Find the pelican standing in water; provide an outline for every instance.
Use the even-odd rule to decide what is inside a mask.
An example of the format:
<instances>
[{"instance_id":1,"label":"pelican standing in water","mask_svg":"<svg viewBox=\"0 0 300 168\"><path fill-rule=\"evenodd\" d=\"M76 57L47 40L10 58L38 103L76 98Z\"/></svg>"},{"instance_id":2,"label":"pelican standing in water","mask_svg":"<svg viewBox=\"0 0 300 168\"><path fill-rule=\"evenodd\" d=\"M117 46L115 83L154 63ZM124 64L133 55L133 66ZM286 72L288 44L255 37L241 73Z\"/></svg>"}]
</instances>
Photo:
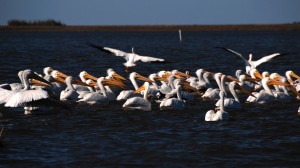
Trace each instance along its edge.
<instances>
[{"instance_id":1,"label":"pelican standing in water","mask_svg":"<svg viewBox=\"0 0 300 168\"><path fill-rule=\"evenodd\" d=\"M214 121L225 120L229 120L230 118L230 117L229 113L224 110L224 91L221 90L219 94L221 102L220 100L220 107L218 108L220 108L216 113L214 110L210 110L206 113L205 117L205 121Z\"/></svg>"},{"instance_id":2,"label":"pelican standing in water","mask_svg":"<svg viewBox=\"0 0 300 168\"><path fill-rule=\"evenodd\" d=\"M106 47L101 46L99 45L93 44L89 44L89 46L93 47L99 50L107 53L112 54L116 56L123 57L126 61L124 64L124 65L126 68L127 71L127 68L136 66L136 62L139 61L145 62L148 63L164 63L168 62L164 59L147 56L142 56L135 53L134 52L130 53L125 52L117 49Z\"/></svg>"}]
</instances>

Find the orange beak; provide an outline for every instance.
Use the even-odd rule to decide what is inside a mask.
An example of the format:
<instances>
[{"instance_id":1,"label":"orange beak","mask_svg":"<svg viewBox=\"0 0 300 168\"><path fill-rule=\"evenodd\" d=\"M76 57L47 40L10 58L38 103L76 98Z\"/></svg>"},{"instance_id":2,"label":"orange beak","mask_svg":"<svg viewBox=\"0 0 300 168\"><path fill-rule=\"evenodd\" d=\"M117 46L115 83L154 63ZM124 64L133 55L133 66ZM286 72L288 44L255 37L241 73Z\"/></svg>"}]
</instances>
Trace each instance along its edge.
<instances>
[{"instance_id":1,"label":"orange beak","mask_svg":"<svg viewBox=\"0 0 300 168\"><path fill-rule=\"evenodd\" d=\"M145 86L143 85L135 91L134 90L134 94L138 93L143 90L145 90Z\"/></svg>"}]
</instances>

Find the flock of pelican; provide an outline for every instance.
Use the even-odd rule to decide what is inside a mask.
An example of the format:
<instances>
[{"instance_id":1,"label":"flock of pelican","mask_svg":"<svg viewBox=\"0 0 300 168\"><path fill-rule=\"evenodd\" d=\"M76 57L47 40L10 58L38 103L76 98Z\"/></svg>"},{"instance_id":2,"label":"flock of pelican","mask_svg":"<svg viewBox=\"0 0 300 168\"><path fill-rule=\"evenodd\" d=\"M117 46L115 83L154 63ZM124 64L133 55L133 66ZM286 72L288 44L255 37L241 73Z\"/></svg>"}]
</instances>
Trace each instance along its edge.
<instances>
[{"instance_id":1,"label":"flock of pelican","mask_svg":"<svg viewBox=\"0 0 300 168\"><path fill-rule=\"evenodd\" d=\"M49 67L43 69L43 75L36 73L29 69L24 70L17 73L21 83L6 83L0 85L0 105L9 108L24 108L24 113L29 114L44 107L51 110L62 109L70 110L70 108L77 105L84 106L106 107L112 104L122 104L122 109L126 110L145 111L151 111L155 106L161 110L185 110L191 103L200 105L206 101L216 102L212 109L206 112L205 121L211 121L226 120L230 119L230 111L241 109L244 103L263 104L278 102L282 102L297 101L300 97L300 77L292 71L288 71L283 75L276 73L264 72L260 73L256 68L261 64L283 54L277 53L264 57L254 62L250 53L249 60L245 59L242 55L235 51L221 47L220 48L237 55L245 62L245 72L242 70L237 70L235 76L226 75L220 72L210 72L203 69L198 69L193 76L189 71L183 72L176 70L169 71L165 70L152 73L147 76L135 72L131 72L128 78L121 76L111 68L107 69L107 76L96 77L85 71L79 73L79 79L62 72ZM152 62L165 62L165 60L153 57L141 56L134 53L128 53L112 48L91 44L90 46L126 59L125 67L136 66L135 61ZM240 97L247 97L245 100Z\"/></svg>"}]
</instances>

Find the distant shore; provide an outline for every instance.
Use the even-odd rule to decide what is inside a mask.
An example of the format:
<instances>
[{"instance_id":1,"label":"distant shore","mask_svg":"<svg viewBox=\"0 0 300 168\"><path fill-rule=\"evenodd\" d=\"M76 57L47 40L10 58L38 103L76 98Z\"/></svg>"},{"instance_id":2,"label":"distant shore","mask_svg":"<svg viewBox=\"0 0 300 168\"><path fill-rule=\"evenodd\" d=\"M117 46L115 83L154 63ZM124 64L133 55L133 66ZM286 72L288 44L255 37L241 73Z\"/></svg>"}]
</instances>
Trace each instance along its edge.
<instances>
[{"instance_id":1,"label":"distant shore","mask_svg":"<svg viewBox=\"0 0 300 168\"><path fill-rule=\"evenodd\" d=\"M139 25L117 26L0 26L0 32L19 32L17 31L26 32L79 32L102 31L176 31L180 29L184 31L212 31L235 30L300 30L300 23L296 24L260 24L238 25Z\"/></svg>"}]
</instances>

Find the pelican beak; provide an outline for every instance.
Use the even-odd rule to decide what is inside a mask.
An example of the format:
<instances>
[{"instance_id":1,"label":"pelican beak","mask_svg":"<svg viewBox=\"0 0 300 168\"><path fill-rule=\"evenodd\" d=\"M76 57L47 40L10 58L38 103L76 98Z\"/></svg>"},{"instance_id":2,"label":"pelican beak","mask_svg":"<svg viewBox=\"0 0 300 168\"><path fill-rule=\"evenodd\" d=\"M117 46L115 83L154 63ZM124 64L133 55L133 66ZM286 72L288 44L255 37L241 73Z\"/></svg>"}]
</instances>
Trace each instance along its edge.
<instances>
[{"instance_id":1,"label":"pelican beak","mask_svg":"<svg viewBox=\"0 0 300 168\"><path fill-rule=\"evenodd\" d=\"M62 84L65 84L65 80L62 78L57 76L55 77L54 78L55 82Z\"/></svg>"},{"instance_id":2,"label":"pelican beak","mask_svg":"<svg viewBox=\"0 0 300 168\"><path fill-rule=\"evenodd\" d=\"M289 85L288 87L290 90L291 91L299 97L300 97L300 93L298 92L297 91L292 85Z\"/></svg>"},{"instance_id":3,"label":"pelican beak","mask_svg":"<svg viewBox=\"0 0 300 168\"><path fill-rule=\"evenodd\" d=\"M76 84L84 86L90 86L80 80L76 79L73 79L72 84Z\"/></svg>"},{"instance_id":4,"label":"pelican beak","mask_svg":"<svg viewBox=\"0 0 300 168\"><path fill-rule=\"evenodd\" d=\"M156 76L155 75L154 80L165 81L163 82L167 82L169 81L165 78L159 76Z\"/></svg>"},{"instance_id":5,"label":"pelican beak","mask_svg":"<svg viewBox=\"0 0 300 168\"><path fill-rule=\"evenodd\" d=\"M138 74L137 73L136 79L141 80L147 82L155 82L151 80L150 79Z\"/></svg>"},{"instance_id":6,"label":"pelican beak","mask_svg":"<svg viewBox=\"0 0 300 168\"><path fill-rule=\"evenodd\" d=\"M168 72L166 72L161 76L166 79L170 76L172 76L172 74Z\"/></svg>"},{"instance_id":7,"label":"pelican beak","mask_svg":"<svg viewBox=\"0 0 300 168\"><path fill-rule=\"evenodd\" d=\"M45 83L35 79L30 79L30 81L31 85L38 86L42 86L46 87L51 85L52 84Z\"/></svg>"},{"instance_id":8,"label":"pelican beak","mask_svg":"<svg viewBox=\"0 0 300 168\"><path fill-rule=\"evenodd\" d=\"M90 80L88 84L88 86L92 87L97 86L99 86L96 84L98 83L92 80Z\"/></svg>"},{"instance_id":9,"label":"pelican beak","mask_svg":"<svg viewBox=\"0 0 300 168\"><path fill-rule=\"evenodd\" d=\"M178 75L181 77L188 77L186 78L191 77L189 74L183 73L179 71L178 70L175 76Z\"/></svg>"},{"instance_id":10,"label":"pelican beak","mask_svg":"<svg viewBox=\"0 0 300 168\"><path fill-rule=\"evenodd\" d=\"M135 91L134 90L134 94L135 94L145 89L145 86L143 85Z\"/></svg>"},{"instance_id":11,"label":"pelican beak","mask_svg":"<svg viewBox=\"0 0 300 168\"><path fill-rule=\"evenodd\" d=\"M107 79L103 80L103 83L104 85L108 85L112 87L119 87L124 89L125 88L125 84L119 81L112 78L111 79Z\"/></svg>"},{"instance_id":12,"label":"pelican beak","mask_svg":"<svg viewBox=\"0 0 300 168\"><path fill-rule=\"evenodd\" d=\"M279 81L275 80L271 80L266 84L269 85L275 85L288 86L292 86L290 84Z\"/></svg>"},{"instance_id":13,"label":"pelican beak","mask_svg":"<svg viewBox=\"0 0 300 168\"><path fill-rule=\"evenodd\" d=\"M127 79L123 77L116 73L113 74L113 78L114 78L122 80L127 81Z\"/></svg>"},{"instance_id":14,"label":"pelican beak","mask_svg":"<svg viewBox=\"0 0 300 168\"><path fill-rule=\"evenodd\" d=\"M176 74L177 75L173 75L178 79L184 79L184 77Z\"/></svg>"},{"instance_id":15,"label":"pelican beak","mask_svg":"<svg viewBox=\"0 0 300 168\"><path fill-rule=\"evenodd\" d=\"M52 84L43 78L38 75L34 73L33 72L30 76L30 79L35 79L46 84L51 85L52 85Z\"/></svg>"},{"instance_id":16,"label":"pelican beak","mask_svg":"<svg viewBox=\"0 0 300 168\"><path fill-rule=\"evenodd\" d=\"M57 76L61 77L62 78L67 78L69 76L59 71L57 71Z\"/></svg>"},{"instance_id":17,"label":"pelican beak","mask_svg":"<svg viewBox=\"0 0 300 168\"><path fill-rule=\"evenodd\" d=\"M260 79L262 79L263 78L261 74L257 71L255 71L254 74L254 76Z\"/></svg>"},{"instance_id":18,"label":"pelican beak","mask_svg":"<svg viewBox=\"0 0 300 168\"><path fill-rule=\"evenodd\" d=\"M259 83L260 79L257 79L247 76L246 75L246 80L252 83L257 84L258 81Z\"/></svg>"},{"instance_id":19,"label":"pelican beak","mask_svg":"<svg viewBox=\"0 0 300 168\"><path fill-rule=\"evenodd\" d=\"M290 75L295 78L299 79L300 77L296 74L293 72L292 71Z\"/></svg>"},{"instance_id":20,"label":"pelican beak","mask_svg":"<svg viewBox=\"0 0 300 168\"><path fill-rule=\"evenodd\" d=\"M230 80L231 81L240 82L240 81L232 76L228 75L226 75L226 78Z\"/></svg>"},{"instance_id":21,"label":"pelican beak","mask_svg":"<svg viewBox=\"0 0 300 168\"><path fill-rule=\"evenodd\" d=\"M98 77L97 79L96 77L91 75L87 73L82 76L86 79L91 79L95 81L97 81Z\"/></svg>"},{"instance_id":22,"label":"pelican beak","mask_svg":"<svg viewBox=\"0 0 300 168\"><path fill-rule=\"evenodd\" d=\"M249 91L245 88L236 83L235 88L239 90L248 95L255 97L252 93L252 92Z\"/></svg>"}]
</instances>

